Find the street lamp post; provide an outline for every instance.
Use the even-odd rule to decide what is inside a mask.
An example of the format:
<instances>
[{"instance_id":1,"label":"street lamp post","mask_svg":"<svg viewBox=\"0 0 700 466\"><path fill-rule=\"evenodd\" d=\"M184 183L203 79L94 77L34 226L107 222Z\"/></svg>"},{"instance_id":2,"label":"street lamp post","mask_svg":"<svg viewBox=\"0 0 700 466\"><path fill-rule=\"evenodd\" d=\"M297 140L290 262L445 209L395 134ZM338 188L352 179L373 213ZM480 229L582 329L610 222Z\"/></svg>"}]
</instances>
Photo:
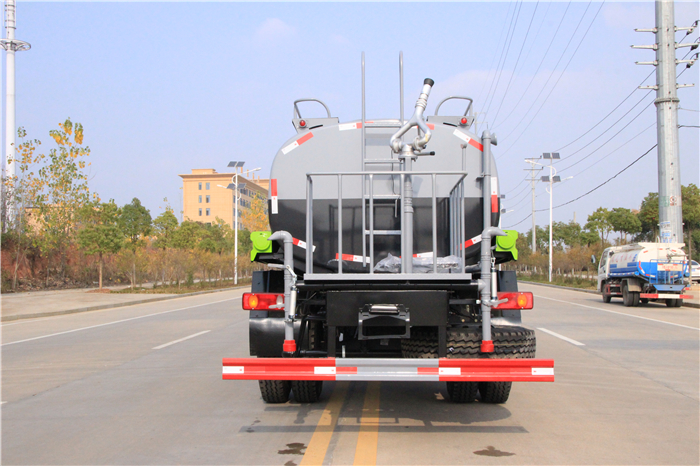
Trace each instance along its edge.
<instances>
[{"instance_id":1,"label":"street lamp post","mask_svg":"<svg viewBox=\"0 0 700 466\"><path fill-rule=\"evenodd\" d=\"M238 216L238 204L241 198L239 194L240 189L245 188L245 183L238 183L238 174L239 176L238 168L242 168L245 163L244 161L233 161L228 163L228 167L233 167L236 171L231 180L232 182L225 188L233 190L234 213L232 224L234 231L234 285L238 285L238 276L237 272L238 266L238 231L239 227ZM262 169L259 167L247 171L248 174Z\"/></svg>"},{"instance_id":2,"label":"street lamp post","mask_svg":"<svg viewBox=\"0 0 700 466\"><path fill-rule=\"evenodd\" d=\"M550 196L549 203L549 256L548 279L551 284L552 276L553 240L553 184L559 182L574 178L572 176L568 177L564 180L561 180L560 176L556 175L557 171L553 166L553 160L560 159L560 154L555 152L556 153L543 153L543 158L551 161L548 167L540 164L536 164L550 169L550 176L541 176L541 181L549 183L549 187L546 189Z\"/></svg>"}]
</instances>

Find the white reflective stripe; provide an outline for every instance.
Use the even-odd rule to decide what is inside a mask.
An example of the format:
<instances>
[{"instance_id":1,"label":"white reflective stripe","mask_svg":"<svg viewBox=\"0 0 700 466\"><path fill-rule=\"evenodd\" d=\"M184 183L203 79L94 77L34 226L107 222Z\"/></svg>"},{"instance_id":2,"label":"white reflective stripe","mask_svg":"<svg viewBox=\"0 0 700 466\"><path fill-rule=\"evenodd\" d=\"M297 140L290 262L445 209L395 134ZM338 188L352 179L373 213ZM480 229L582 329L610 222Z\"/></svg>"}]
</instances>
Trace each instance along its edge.
<instances>
[{"instance_id":1,"label":"white reflective stripe","mask_svg":"<svg viewBox=\"0 0 700 466\"><path fill-rule=\"evenodd\" d=\"M223 366L223 374L243 374L244 372L244 366Z\"/></svg>"},{"instance_id":2,"label":"white reflective stripe","mask_svg":"<svg viewBox=\"0 0 700 466\"><path fill-rule=\"evenodd\" d=\"M457 375L457 376L461 375L461 368L459 367L448 367L444 368L439 368L439 375Z\"/></svg>"},{"instance_id":3,"label":"white reflective stripe","mask_svg":"<svg viewBox=\"0 0 700 466\"><path fill-rule=\"evenodd\" d=\"M324 366L315 366L314 369L314 374L317 375L335 375L336 373L336 367Z\"/></svg>"},{"instance_id":4,"label":"white reflective stripe","mask_svg":"<svg viewBox=\"0 0 700 466\"><path fill-rule=\"evenodd\" d=\"M497 195L498 187L498 179L496 176L492 176L491 179L491 195Z\"/></svg>"},{"instance_id":5,"label":"white reflective stripe","mask_svg":"<svg viewBox=\"0 0 700 466\"><path fill-rule=\"evenodd\" d=\"M553 376L554 374L554 369L552 368L532 368L532 375L535 376Z\"/></svg>"},{"instance_id":6,"label":"white reflective stripe","mask_svg":"<svg viewBox=\"0 0 700 466\"><path fill-rule=\"evenodd\" d=\"M419 258L429 258L433 257L433 253L431 252L428 252L424 253L414 254L414 257Z\"/></svg>"},{"instance_id":7,"label":"white reflective stripe","mask_svg":"<svg viewBox=\"0 0 700 466\"><path fill-rule=\"evenodd\" d=\"M338 127L340 131L350 130L357 129L361 128L361 123L348 123L344 124L339 124Z\"/></svg>"},{"instance_id":8,"label":"white reflective stripe","mask_svg":"<svg viewBox=\"0 0 700 466\"><path fill-rule=\"evenodd\" d=\"M293 239L293 244L304 249L308 248L307 247L307 243L304 241L294 238ZM313 248L314 252L316 248L316 246L315 245Z\"/></svg>"},{"instance_id":9,"label":"white reflective stripe","mask_svg":"<svg viewBox=\"0 0 700 466\"><path fill-rule=\"evenodd\" d=\"M287 154L291 151L298 147L299 147L299 143L296 141L294 141L294 142L290 144L282 149L283 154Z\"/></svg>"},{"instance_id":10,"label":"white reflective stripe","mask_svg":"<svg viewBox=\"0 0 700 466\"><path fill-rule=\"evenodd\" d=\"M271 199L271 213L273 214L277 214L278 212L278 197L276 196L272 196Z\"/></svg>"},{"instance_id":11,"label":"white reflective stripe","mask_svg":"<svg viewBox=\"0 0 700 466\"><path fill-rule=\"evenodd\" d=\"M458 130L455 130L453 134L460 139L468 143L471 139L470 137Z\"/></svg>"}]
</instances>

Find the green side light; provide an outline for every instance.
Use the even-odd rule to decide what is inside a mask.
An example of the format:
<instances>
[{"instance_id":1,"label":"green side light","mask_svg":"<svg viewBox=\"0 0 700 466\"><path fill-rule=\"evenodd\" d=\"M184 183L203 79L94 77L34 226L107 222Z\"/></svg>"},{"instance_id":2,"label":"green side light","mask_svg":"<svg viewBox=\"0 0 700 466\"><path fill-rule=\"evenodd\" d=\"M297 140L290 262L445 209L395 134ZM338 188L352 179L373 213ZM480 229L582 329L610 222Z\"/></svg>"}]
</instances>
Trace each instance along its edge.
<instances>
[{"instance_id":1,"label":"green side light","mask_svg":"<svg viewBox=\"0 0 700 466\"><path fill-rule=\"evenodd\" d=\"M518 236L518 232L514 230L504 230L507 236L496 236L496 251L510 252L513 257L513 261L518 259L518 251L516 245L517 240Z\"/></svg>"},{"instance_id":2,"label":"green side light","mask_svg":"<svg viewBox=\"0 0 700 466\"><path fill-rule=\"evenodd\" d=\"M256 232L251 232L250 236L252 244L251 257L251 261L254 261L258 253L272 253L272 243L268 239L272 233L271 231L258 231Z\"/></svg>"}]
</instances>

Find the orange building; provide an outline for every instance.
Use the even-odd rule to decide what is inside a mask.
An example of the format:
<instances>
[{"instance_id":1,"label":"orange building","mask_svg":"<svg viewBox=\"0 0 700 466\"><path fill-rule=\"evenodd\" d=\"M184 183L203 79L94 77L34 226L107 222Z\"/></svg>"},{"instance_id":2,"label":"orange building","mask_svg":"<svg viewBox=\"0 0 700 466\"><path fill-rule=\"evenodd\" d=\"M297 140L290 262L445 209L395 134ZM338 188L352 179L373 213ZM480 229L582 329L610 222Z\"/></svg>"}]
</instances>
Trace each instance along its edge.
<instances>
[{"instance_id":1,"label":"orange building","mask_svg":"<svg viewBox=\"0 0 700 466\"><path fill-rule=\"evenodd\" d=\"M215 169L192 169L192 173L179 175L183 180L183 219L205 223L213 223L217 217L232 225L234 215L233 190L227 188L229 184L233 183L232 179L236 173L217 173ZM238 228L243 229L240 221L244 211L250 209L252 200L256 197L266 200L268 195L269 180L257 178L254 173L249 173L239 168L238 183L245 183L244 188L240 190L240 197L238 209ZM250 179L242 175L252 176Z\"/></svg>"}]
</instances>

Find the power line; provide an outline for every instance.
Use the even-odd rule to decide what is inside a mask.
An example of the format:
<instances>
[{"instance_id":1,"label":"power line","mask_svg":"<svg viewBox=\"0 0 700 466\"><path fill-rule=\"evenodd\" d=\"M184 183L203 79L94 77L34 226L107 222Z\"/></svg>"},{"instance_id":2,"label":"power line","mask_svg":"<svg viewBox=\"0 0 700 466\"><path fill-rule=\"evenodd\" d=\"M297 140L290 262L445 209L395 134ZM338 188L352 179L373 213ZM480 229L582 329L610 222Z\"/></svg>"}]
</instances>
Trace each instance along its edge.
<instances>
[{"instance_id":1,"label":"power line","mask_svg":"<svg viewBox=\"0 0 700 466\"><path fill-rule=\"evenodd\" d=\"M603 2L588 27L576 48L572 54L571 57L562 71L559 77L552 87L549 93L542 103L537 111L528 124L514 142L500 157L504 156L515 144L519 140L535 119L542 109L558 84L583 42L604 4ZM556 68L564 55L575 35L591 3L590 1L577 26L562 55L554 68ZM528 110L525 115L534 107L534 101L533 104ZM525 120L525 116L516 127L516 128ZM545 85L535 101L546 87L547 83ZM555 70L553 70L550 79L553 75ZM505 140L512 132L504 138ZM549 77L547 81L549 83Z\"/></svg>"},{"instance_id":2,"label":"power line","mask_svg":"<svg viewBox=\"0 0 700 466\"><path fill-rule=\"evenodd\" d=\"M525 90L521 94L520 98L513 108L514 111L516 107L517 108L531 86L547 56L554 42L568 10L571 4L570 0L561 18L553 36L539 64ZM507 117L503 120L502 124L506 122L513 114L512 110ZM529 108L526 113L529 112Z\"/></svg>"},{"instance_id":3,"label":"power line","mask_svg":"<svg viewBox=\"0 0 700 466\"><path fill-rule=\"evenodd\" d=\"M632 92L621 102L602 119L587 131L577 138L569 143L555 150L558 152L571 145L579 140L588 134L594 129L598 126L604 121L611 115L638 90L639 86L643 85L646 80L654 74L655 70L652 70L641 82L638 86L636 86ZM632 107L633 109L639 102ZM629 113L628 111L623 117ZM648 93L644 96L648 95Z\"/></svg>"},{"instance_id":4,"label":"power line","mask_svg":"<svg viewBox=\"0 0 700 466\"><path fill-rule=\"evenodd\" d=\"M517 67L524 47L532 25L532 23L536 14L539 3L539 0L538 0L536 4L529 24L519 52L512 72L502 98L495 116L494 116L492 124L495 127L497 119L503 104L507 96L509 88L516 73Z\"/></svg>"},{"instance_id":5,"label":"power line","mask_svg":"<svg viewBox=\"0 0 700 466\"><path fill-rule=\"evenodd\" d=\"M572 164L559 170L560 173L576 165L585 160L602 148L623 131L638 118L650 107L651 103L646 106L631 120L617 132L602 144L595 149L590 153Z\"/></svg>"},{"instance_id":6,"label":"power line","mask_svg":"<svg viewBox=\"0 0 700 466\"><path fill-rule=\"evenodd\" d=\"M554 209L565 206L574 202L592 193L600 188L612 180L635 164L640 160L651 152L651 151L658 146L656 144L647 151L624 168L608 179L594 188L578 197L565 203L559 205L552 208ZM529 213L529 215L520 221L506 228L511 228L518 225L528 219L533 215ZM534 212L548 211L550 209L539 209Z\"/></svg>"},{"instance_id":7,"label":"power line","mask_svg":"<svg viewBox=\"0 0 700 466\"><path fill-rule=\"evenodd\" d=\"M612 151L607 154L597 161L593 163L586 168L578 172L573 175L575 177L586 171L599 163L608 157L613 154L626 145L630 142L634 140L641 135L657 124L656 121L650 125L618 147Z\"/></svg>"},{"instance_id":8,"label":"power line","mask_svg":"<svg viewBox=\"0 0 700 466\"><path fill-rule=\"evenodd\" d=\"M572 203L590 194L606 184L613 179L625 171L636 163L657 147L657 143L646 152L636 159L622 170L618 172L613 176L591 190L580 196L572 200L554 207L554 208L558 208ZM543 209L538 211L547 210L547 209Z\"/></svg>"},{"instance_id":9,"label":"power line","mask_svg":"<svg viewBox=\"0 0 700 466\"><path fill-rule=\"evenodd\" d=\"M496 52L492 56L492 61L489 67L489 72L487 76L487 80L483 83L478 95L476 102L480 102L480 98L487 82L494 82L489 79L491 72L493 68L493 64L496 58ZM503 21L503 26L501 31L499 35L499 40L496 49L500 48L499 47L501 38L503 38L503 33L505 29L507 23L507 19L510 15L510 8L513 2L511 1L508 6L508 9L506 13L506 21ZM516 3L517 6L517 0Z\"/></svg>"},{"instance_id":10,"label":"power line","mask_svg":"<svg viewBox=\"0 0 700 466\"><path fill-rule=\"evenodd\" d=\"M492 103L498 88L505 63L507 60L508 55L519 17L520 12L522 7L523 0L520 0L520 4L516 12L511 20L511 26L509 30L510 39L506 42L508 42L507 46L504 50L504 54L502 53L503 60L502 63L499 59L499 65L500 71L497 71L498 77L493 88L493 95L491 92L491 87L487 96L487 102L489 99L489 94L491 94L491 98L487 106L486 113L490 110L490 107Z\"/></svg>"}]
</instances>

